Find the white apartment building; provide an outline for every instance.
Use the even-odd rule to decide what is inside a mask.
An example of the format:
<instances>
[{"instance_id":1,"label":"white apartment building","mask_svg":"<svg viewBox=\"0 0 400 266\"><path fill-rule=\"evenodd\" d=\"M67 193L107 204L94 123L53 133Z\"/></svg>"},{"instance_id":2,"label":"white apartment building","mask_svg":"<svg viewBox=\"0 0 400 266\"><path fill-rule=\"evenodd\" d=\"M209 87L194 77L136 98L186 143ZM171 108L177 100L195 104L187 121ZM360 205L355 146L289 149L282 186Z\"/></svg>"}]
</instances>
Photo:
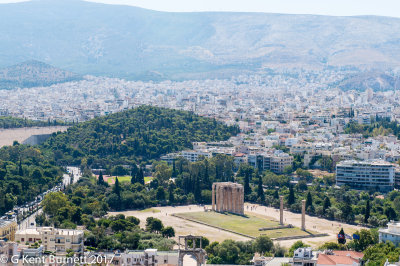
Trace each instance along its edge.
<instances>
[{"instance_id":1,"label":"white apartment building","mask_svg":"<svg viewBox=\"0 0 400 266\"><path fill-rule=\"evenodd\" d=\"M15 238L16 241L22 243L34 243L40 240L43 246L45 251L49 251L56 252L57 255L63 255L67 254L67 250L72 250L76 253L81 254L84 250L84 233L82 230L64 229L59 229L51 227L39 227L35 228L30 228L23 230L17 231Z\"/></svg>"},{"instance_id":2,"label":"white apartment building","mask_svg":"<svg viewBox=\"0 0 400 266\"><path fill-rule=\"evenodd\" d=\"M368 190L375 190L384 192L388 192L393 190L395 178L395 166L387 162L383 161L348 161L340 162L336 167L336 185L340 186L347 185L355 189Z\"/></svg>"},{"instance_id":3,"label":"white apartment building","mask_svg":"<svg viewBox=\"0 0 400 266\"><path fill-rule=\"evenodd\" d=\"M400 222L389 222L387 226L389 227L385 228L380 228L379 231L379 242L385 242L389 241L393 243L394 245L398 246L400 243Z\"/></svg>"}]
</instances>

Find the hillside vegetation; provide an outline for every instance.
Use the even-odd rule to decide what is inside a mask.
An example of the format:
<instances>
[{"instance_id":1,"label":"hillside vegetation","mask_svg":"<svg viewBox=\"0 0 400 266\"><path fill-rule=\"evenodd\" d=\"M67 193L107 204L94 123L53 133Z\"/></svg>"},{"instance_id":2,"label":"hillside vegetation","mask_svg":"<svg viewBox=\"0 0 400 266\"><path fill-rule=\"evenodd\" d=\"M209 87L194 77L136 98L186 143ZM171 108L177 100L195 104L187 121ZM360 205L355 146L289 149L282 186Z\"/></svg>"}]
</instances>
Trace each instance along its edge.
<instances>
[{"instance_id":1,"label":"hillside vegetation","mask_svg":"<svg viewBox=\"0 0 400 266\"><path fill-rule=\"evenodd\" d=\"M66 71L54 67L49 65L42 62L36 61L31 60L26 62L0 69L0 89L4 89L25 88L41 86L48 86L59 83L77 80L82 79L79 75Z\"/></svg>"},{"instance_id":2,"label":"hillside vegetation","mask_svg":"<svg viewBox=\"0 0 400 266\"><path fill-rule=\"evenodd\" d=\"M39 149L23 145L15 145L13 146L7 146L0 149L0 215L11 209L16 205L31 201L39 194L54 186L61 181L62 172L61 168L55 166L53 162L45 157Z\"/></svg>"},{"instance_id":3,"label":"hillside vegetation","mask_svg":"<svg viewBox=\"0 0 400 266\"><path fill-rule=\"evenodd\" d=\"M59 121L39 121L21 118L12 117L8 116L0 116L0 129L22 128L25 127L45 127L49 126L66 125L66 123Z\"/></svg>"},{"instance_id":4,"label":"hillside vegetation","mask_svg":"<svg viewBox=\"0 0 400 266\"><path fill-rule=\"evenodd\" d=\"M192 147L192 141L214 141L225 140L239 132L238 127L229 127L213 119L201 117L190 112L146 106L142 106L134 109L94 119L70 128L65 132L55 135L45 143L44 148L55 153L55 161L60 164L86 164L94 168L99 167L106 167L118 164L127 164L154 159L158 159L161 155Z\"/></svg>"}]
</instances>

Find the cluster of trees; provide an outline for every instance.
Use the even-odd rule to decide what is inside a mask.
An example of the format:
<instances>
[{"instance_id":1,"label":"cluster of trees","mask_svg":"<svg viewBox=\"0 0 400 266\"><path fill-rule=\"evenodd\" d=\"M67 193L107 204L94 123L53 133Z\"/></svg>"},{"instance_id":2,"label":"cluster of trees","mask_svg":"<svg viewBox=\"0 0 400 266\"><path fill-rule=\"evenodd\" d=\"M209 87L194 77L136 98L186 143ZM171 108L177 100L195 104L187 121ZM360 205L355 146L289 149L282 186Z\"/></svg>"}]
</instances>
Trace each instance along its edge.
<instances>
[{"instance_id":1,"label":"cluster of trees","mask_svg":"<svg viewBox=\"0 0 400 266\"><path fill-rule=\"evenodd\" d=\"M143 170L135 165L132 166L131 173L131 182L127 183L119 182L117 177L114 186L108 187L100 175L97 184L105 188L106 201L109 207L114 210L134 209L150 207L156 205L177 205L198 203L199 204L206 204L211 202L211 184L214 182L234 180L233 163L232 157L224 155L218 155L212 158L204 158L200 161L192 163L182 158L178 158L171 167L164 162L155 162L153 165L153 179L150 184L144 184L143 174Z\"/></svg>"},{"instance_id":2,"label":"cluster of trees","mask_svg":"<svg viewBox=\"0 0 400 266\"><path fill-rule=\"evenodd\" d=\"M308 171L299 168L295 171L301 180L295 185L290 183L290 178L286 175L277 175L269 171L259 174L257 170L248 165L241 165L237 174L237 179L244 184L245 196L246 200L252 202L268 206L279 208L279 195L284 196L286 208L294 212L301 212L301 201L306 199L306 210L308 214L322 217L333 220L369 225L373 227L381 226L385 226L389 220L394 220L400 217L400 192L394 190L382 198L380 193L372 191L356 191L344 186L338 189L332 186L334 183L334 176L327 176L321 179L320 178L314 179L312 174Z\"/></svg>"},{"instance_id":3,"label":"cluster of trees","mask_svg":"<svg viewBox=\"0 0 400 266\"><path fill-rule=\"evenodd\" d=\"M213 242L205 247L208 257L207 263L212 264L225 264L252 265L251 260L253 257L255 252L267 256L284 257L286 250L278 244L274 244L271 239L266 236L258 236L255 240L243 242L244 241L225 240L221 243L217 242Z\"/></svg>"},{"instance_id":4,"label":"cluster of trees","mask_svg":"<svg viewBox=\"0 0 400 266\"><path fill-rule=\"evenodd\" d=\"M31 120L24 118L19 118L7 116L0 116L0 128L6 129L13 128L34 127L42 127L51 126L64 125L68 125L64 122L55 120L51 121L50 120L44 121L37 121Z\"/></svg>"},{"instance_id":5,"label":"cluster of trees","mask_svg":"<svg viewBox=\"0 0 400 266\"><path fill-rule=\"evenodd\" d=\"M92 196L93 190L89 191L85 185L83 186L76 186L72 193L71 189L67 195L62 192L53 192L46 195L42 203L43 208L43 212L36 217L36 223L40 226L55 226L59 228L75 228L79 225L84 225L89 232L86 236L85 244L89 249L96 250L115 250L156 248L160 250L171 250L175 242L169 238L175 236L175 230L171 227L165 227L160 220L152 217L147 218L145 229L139 228L140 220L135 217L126 217L122 214L110 217L103 217L109 206L103 204L104 202L97 202L99 195ZM90 210L91 206L95 209Z\"/></svg>"},{"instance_id":6,"label":"cluster of trees","mask_svg":"<svg viewBox=\"0 0 400 266\"><path fill-rule=\"evenodd\" d=\"M36 196L61 182L62 170L60 167L55 166L53 162L45 157L39 149L19 144L15 142L13 146L5 146L0 149L0 215L1 215L10 210L15 206L34 200Z\"/></svg>"},{"instance_id":7,"label":"cluster of trees","mask_svg":"<svg viewBox=\"0 0 400 266\"><path fill-rule=\"evenodd\" d=\"M214 141L225 140L239 132L239 128L235 126L227 126L213 119L201 117L190 112L147 106L142 106L137 108L94 119L69 128L67 132L57 134L48 140L44 148L54 151L54 159L59 164L65 164L86 165L93 168L104 168L109 169L117 165L131 165L138 162L147 161L151 159L158 159L161 155L192 147L192 142L199 141Z\"/></svg>"},{"instance_id":8,"label":"cluster of trees","mask_svg":"<svg viewBox=\"0 0 400 266\"><path fill-rule=\"evenodd\" d=\"M396 121L390 121L390 118L383 118L378 116L371 120L371 125L366 125L360 124L356 122L352 122L346 125L345 132L348 134L362 134L366 138L371 137L375 137L380 135L384 135L393 134L399 138L400 138L400 124Z\"/></svg>"}]
</instances>

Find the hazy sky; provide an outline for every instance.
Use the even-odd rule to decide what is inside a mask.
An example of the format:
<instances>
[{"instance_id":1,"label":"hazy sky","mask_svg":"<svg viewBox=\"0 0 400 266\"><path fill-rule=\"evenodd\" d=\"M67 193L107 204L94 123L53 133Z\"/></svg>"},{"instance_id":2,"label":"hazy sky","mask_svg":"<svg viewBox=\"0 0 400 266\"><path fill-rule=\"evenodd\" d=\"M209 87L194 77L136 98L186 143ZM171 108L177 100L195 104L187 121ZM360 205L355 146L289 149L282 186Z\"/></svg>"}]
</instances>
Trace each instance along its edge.
<instances>
[{"instance_id":1,"label":"hazy sky","mask_svg":"<svg viewBox=\"0 0 400 266\"><path fill-rule=\"evenodd\" d=\"M166 11L176 11L180 12L189 11L238 11L261 12L301 14L311 14L334 15L346 16L355 15L375 15L400 17L400 0L89 0L89 1L113 4L124 4L142 7L155 10ZM17 2L22 0L0 0L0 3Z\"/></svg>"}]
</instances>

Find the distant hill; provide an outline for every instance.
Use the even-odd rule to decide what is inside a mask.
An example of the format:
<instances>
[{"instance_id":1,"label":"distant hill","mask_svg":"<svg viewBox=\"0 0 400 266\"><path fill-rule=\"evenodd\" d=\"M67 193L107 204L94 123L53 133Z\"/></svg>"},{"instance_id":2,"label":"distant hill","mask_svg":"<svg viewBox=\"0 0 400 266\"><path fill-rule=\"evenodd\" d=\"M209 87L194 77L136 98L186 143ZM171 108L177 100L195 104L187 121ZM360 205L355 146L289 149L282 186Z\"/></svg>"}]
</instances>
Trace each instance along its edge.
<instances>
[{"instance_id":1,"label":"distant hill","mask_svg":"<svg viewBox=\"0 0 400 266\"><path fill-rule=\"evenodd\" d=\"M51 66L42 62L31 60L15 65L1 69L0 70L0 89L11 89L19 87L21 88L30 87L43 86L47 86L58 83L81 79L81 76L68 71L65 71Z\"/></svg>"},{"instance_id":2,"label":"distant hill","mask_svg":"<svg viewBox=\"0 0 400 266\"><path fill-rule=\"evenodd\" d=\"M262 68L291 67L316 68L349 66L364 69L384 69L400 66L400 19L394 18L369 16L351 17L341 17L306 15L291 15L256 13L209 12L199 13L176 13L158 12L134 7L110 5L73 0L37 0L35 1L0 5L0 16L2 20L0 28L0 68L31 59L35 59L76 73L112 76L133 79L172 79L204 77L213 77L254 71Z\"/></svg>"},{"instance_id":3,"label":"distant hill","mask_svg":"<svg viewBox=\"0 0 400 266\"><path fill-rule=\"evenodd\" d=\"M381 72L375 71L370 71L368 72L351 75L347 77L334 86L344 90L353 90L364 91L367 89L371 89L375 91L400 90L400 75L389 74Z\"/></svg>"},{"instance_id":4,"label":"distant hill","mask_svg":"<svg viewBox=\"0 0 400 266\"><path fill-rule=\"evenodd\" d=\"M94 167L109 167L118 164L131 164L135 161L137 162L158 159L161 155L185 149L192 149L192 142L205 141L215 141L226 140L230 137L239 133L239 127L226 125L213 119L201 117L191 112L147 106L142 106L137 108L122 112L100 117L81 123L69 128L66 132L55 135L44 144L44 148L54 152L58 154L57 163L62 164L81 164L81 160L85 159L88 164Z\"/></svg>"}]
</instances>

